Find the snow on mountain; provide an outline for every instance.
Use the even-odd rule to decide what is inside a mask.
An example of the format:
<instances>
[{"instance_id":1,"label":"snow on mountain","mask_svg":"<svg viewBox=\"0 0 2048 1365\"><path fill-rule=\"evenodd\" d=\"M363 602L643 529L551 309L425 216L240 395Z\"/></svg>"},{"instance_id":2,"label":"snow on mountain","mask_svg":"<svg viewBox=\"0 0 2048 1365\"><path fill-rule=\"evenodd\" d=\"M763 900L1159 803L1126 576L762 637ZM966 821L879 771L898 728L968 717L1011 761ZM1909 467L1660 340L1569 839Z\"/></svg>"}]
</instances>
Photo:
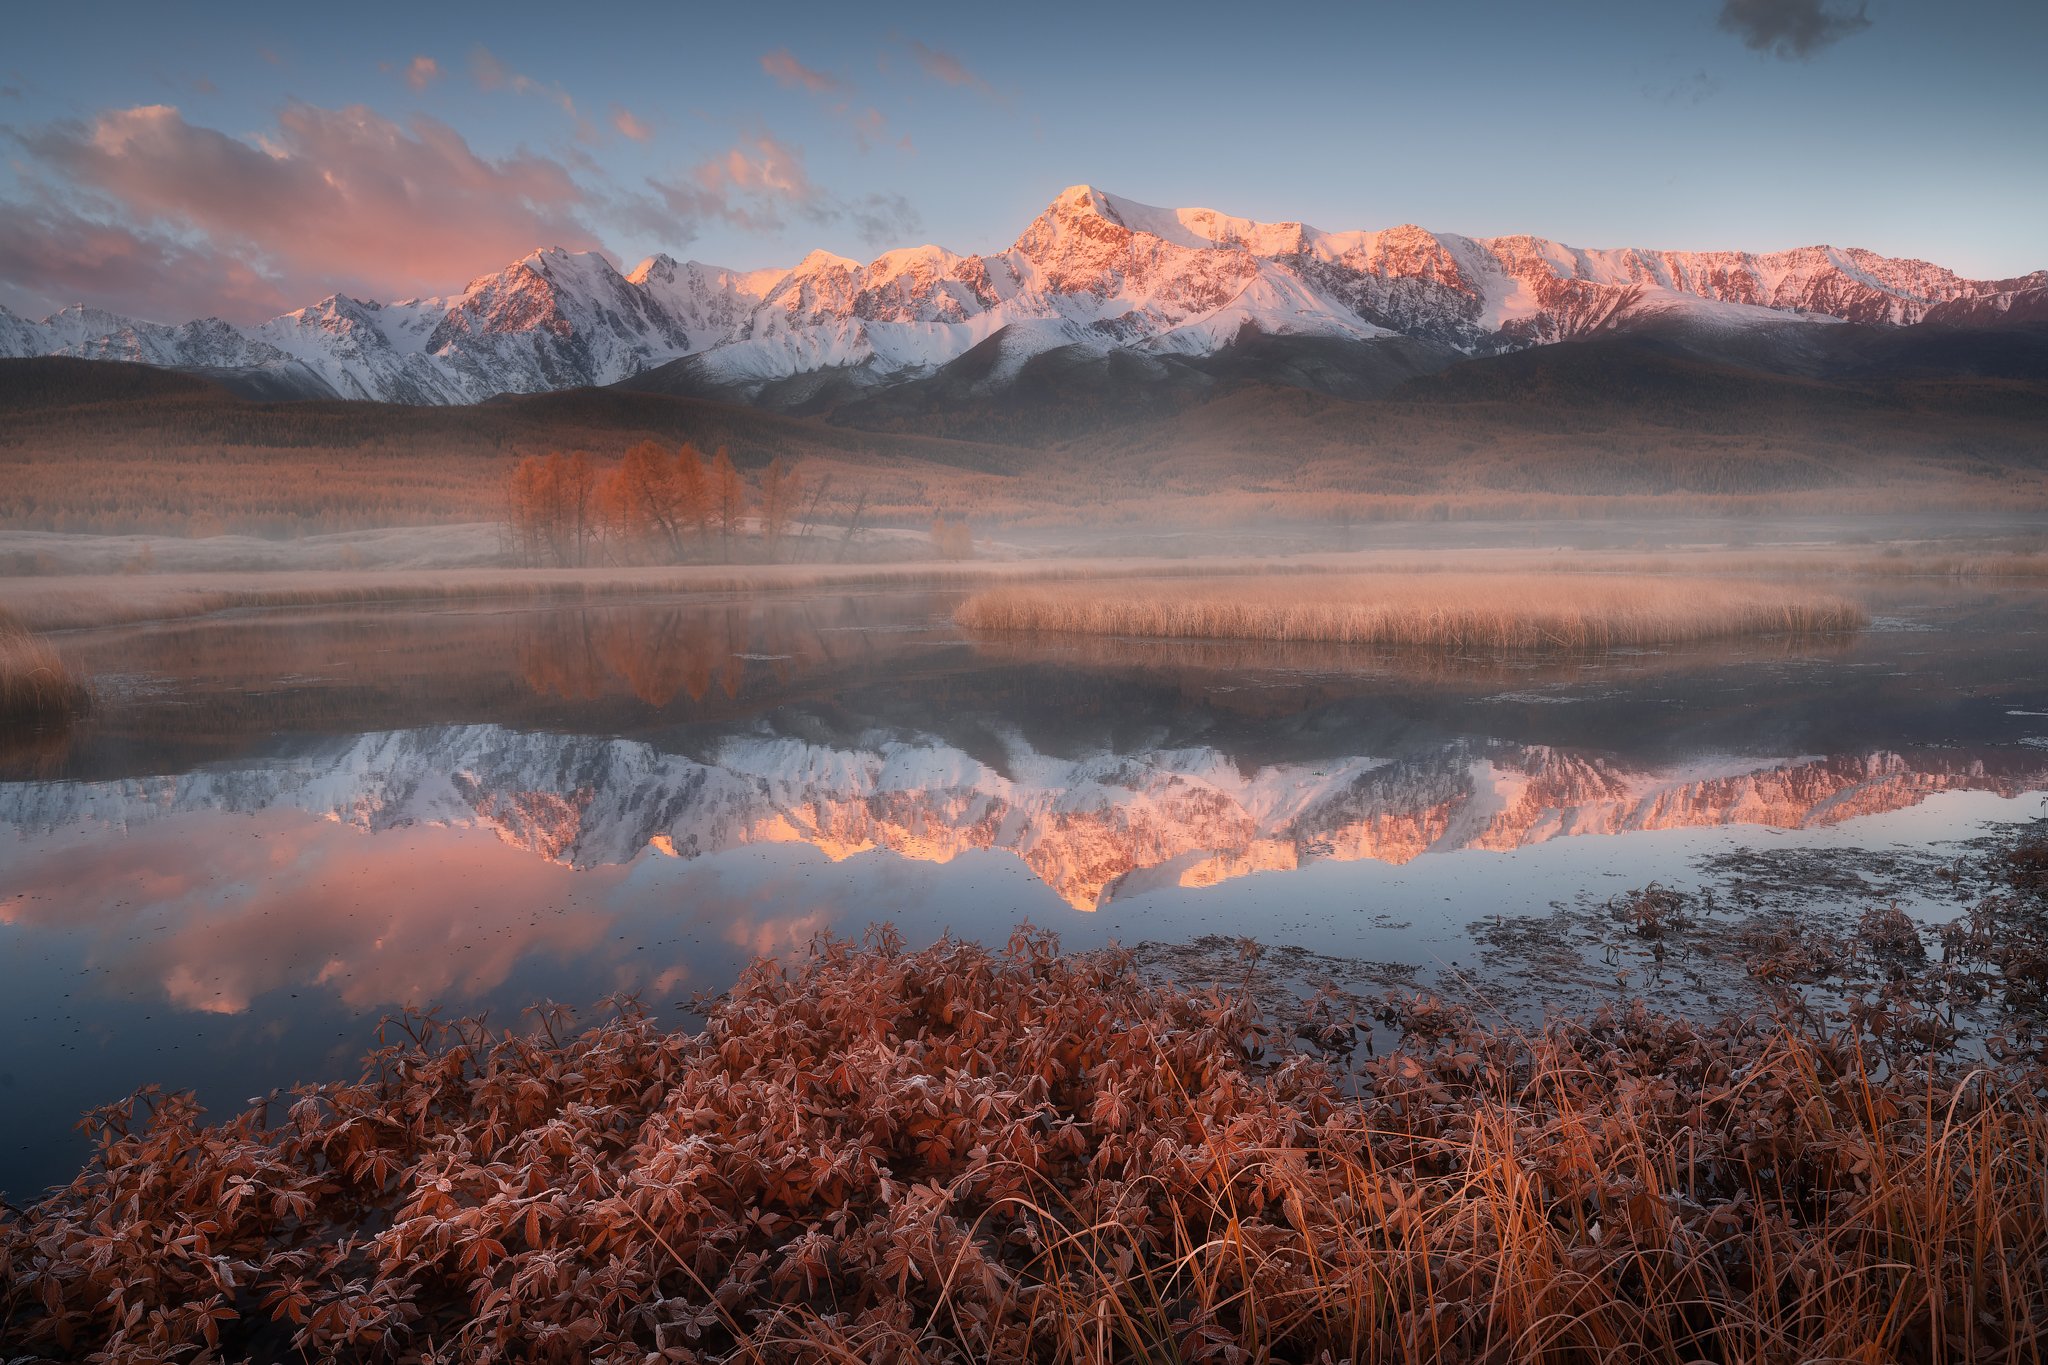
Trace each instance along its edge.
<instances>
[{"instance_id":1,"label":"snow on mountain","mask_svg":"<svg viewBox=\"0 0 2048 1365\"><path fill-rule=\"evenodd\" d=\"M122 832L173 812L296 809L372 832L419 824L482 827L546 860L577 867L628 862L647 850L687 858L760 843L806 843L835 859L875 850L940 862L972 849L1010 851L1074 908L1088 910L1156 885L1205 886L1249 873L1363 858L1402 864L1431 851L1506 850L1575 835L1746 824L1802 829L1911 806L1940 791L2032 791L2048 776L2022 759L1990 770L1981 759L1912 760L1887 752L1822 758L1717 758L1651 769L1550 747L1466 739L1398 758L1346 756L1249 768L1204 746L1052 755L1011 734L998 768L932 734L874 731L837 746L758 726L727 733L693 756L663 751L635 740L519 731L483 724L361 734L299 752L157 778L89 782L27 781L0 784L0 827L23 833L84 825Z\"/></svg>"},{"instance_id":2,"label":"snow on mountain","mask_svg":"<svg viewBox=\"0 0 2048 1365\"><path fill-rule=\"evenodd\" d=\"M1370 342L1410 337L1473 355L1564 341L1662 319L1727 329L1851 322L1884 326L2030 319L2041 314L2048 271L2012 280L1971 280L1929 263L1822 245L1775 253L1590 250L1523 235L1478 240L1409 226L1330 233L1299 222L1264 223L1203 209L1150 207L1082 185L1065 190L1001 253L964 257L931 245L890 251L867 263L816 251L790 269L737 272L657 254L623 276L598 254L541 249L449 297L380 304L337 295L247 330L210 318L175 328L74 306L35 323L0 309L0 356L58 354L188 367L273 371L306 391L416 404L470 403L497 394L612 383L686 357L694 380L748 398L775 381L841 372L868 386L928 374L1000 334L1001 361L982 382L999 384L1030 356L1058 345L1180 355L1212 355L1249 331Z\"/></svg>"}]
</instances>

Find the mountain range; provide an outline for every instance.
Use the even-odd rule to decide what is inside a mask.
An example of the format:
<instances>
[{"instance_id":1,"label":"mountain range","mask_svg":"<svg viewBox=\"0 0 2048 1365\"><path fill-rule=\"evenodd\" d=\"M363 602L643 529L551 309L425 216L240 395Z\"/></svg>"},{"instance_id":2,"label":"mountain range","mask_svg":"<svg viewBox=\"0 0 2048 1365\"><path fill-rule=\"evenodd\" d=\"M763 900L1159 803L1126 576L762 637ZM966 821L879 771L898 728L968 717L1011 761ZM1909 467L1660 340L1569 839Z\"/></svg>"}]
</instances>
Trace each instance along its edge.
<instances>
[{"instance_id":1,"label":"mountain range","mask_svg":"<svg viewBox=\"0 0 2048 1365\"><path fill-rule=\"evenodd\" d=\"M616 384L805 413L831 411L856 425L887 426L899 411L1114 372L1123 386L1227 372L1360 398L1473 357L1634 333L1680 338L1718 355L1762 356L1779 372L1825 372L1868 354L1871 330L2002 328L2048 321L2048 270L2004 280L1969 279L1934 264L1823 245L1771 253L1583 249L1529 236L1471 238L1409 226L1348 233L1139 204L1084 185L1066 189L1001 253L961 256L931 245L889 251L866 264L818 251L786 270L734 271L655 255L622 275L600 255L543 248L447 297L379 303L338 294L253 327L207 318L170 326L76 306L35 322L0 308L0 358L54 356L135 362L206 373L260 398L348 398L418 405L472 404L497 396Z\"/></svg>"}]
</instances>

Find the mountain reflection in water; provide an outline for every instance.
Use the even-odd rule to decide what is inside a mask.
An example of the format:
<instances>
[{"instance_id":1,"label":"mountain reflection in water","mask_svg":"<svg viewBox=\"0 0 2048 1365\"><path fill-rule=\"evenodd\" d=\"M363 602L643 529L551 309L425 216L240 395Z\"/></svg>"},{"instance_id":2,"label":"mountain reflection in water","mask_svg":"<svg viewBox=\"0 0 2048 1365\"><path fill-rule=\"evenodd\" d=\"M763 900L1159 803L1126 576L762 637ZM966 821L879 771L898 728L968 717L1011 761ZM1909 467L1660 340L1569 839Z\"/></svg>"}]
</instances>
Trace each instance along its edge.
<instances>
[{"instance_id":1,"label":"mountain reflection in water","mask_svg":"<svg viewBox=\"0 0 2048 1365\"><path fill-rule=\"evenodd\" d=\"M2028 722L1995 697L2036 702L2032 597L1977 593L1915 600L1885 628L1839 643L1756 642L1568 660L1216 644L968 642L946 622L955 596L901 592L509 611L353 612L220 621L108 634L81 651L88 666L150 680L30 780L0 784L0 824L25 832L81 825L128 831L169 813L298 809L372 833L415 825L480 828L549 862L583 870L630 861L646 850L687 858L763 843L807 843L835 860L872 849L939 863L972 849L1013 853L1070 906L1086 911L1141 890L1195 886L1322 861L1406 862L1432 850L1510 849L1560 837L1744 824L1794 830L1906 807L1945 790L2015 794L2048 786L2048 751L2026 744Z\"/></svg>"},{"instance_id":2,"label":"mountain reflection in water","mask_svg":"<svg viewBox=\"0 0 2048 1365\"><path fill-rule=\"evenodd\" d=\"M926 938L945 929L998 938L1027 916L1085 942L1231 931L1412 964L1453 961L1471 919L1687 872L1670 830L1822 840L1848 819L1884 812L1953 830L1957 805L2048 789L2048 677L2033 594L1899 583L1865 591L1879 624L1854 638L1817 645L1768 640L1563 660L1120 640L975 642L949 625L957 595L900 591L689 603L267 613L73 635L65 651L97 677L106 703L71 735L0 753L0 1014L17 1041L0 1092L15 1121L0 1148L0 1192L22 1190L76 1167L75 1116L148 1081L195 1087L216 1107L280 1083L349 1073L381 1012L408 1003L510 1016L544 997L583 1006L624 990L662 1006L726 983L746 959L889 918Z\"/></svg>"},{"instance_id":3,"label":"mountain reflection in water","mask_svg":"<svg viewBox=\"0 0 2048 1365\"><path fill-rule=\"evenodd\" d=\"M1002 751L978 757L931 733L874 729L845 744L823 743L785 715L700 742L695 754L664 752L646 741L462 726L369 734L299 749L288 757L161 777L100 782L18 783L0 787L0 823L24 832L82 826L132 834L167 815L297 809L373 834L415 826L477 827L545 861L581 870L629 862L645 850L688 859L762 843L807 843L835 861L873 850L940 863L973 849L1013 853L1075 910L1093 910L1120 895L1167 886L1200 887L1256 872L1292 869L1314 860L1407 862L1427 852L1467 848L1504 851L1559 837L1743 824L1795 829L1908 807L1939 791L1988 791L2008 796L2048 786L2048 755L2026 750L1984 756L1885 752L1812 759L1702 757L1681 765L1648 766L1605 755L1463 737L1405 756L1348 753L1249 767L1214 746L1170 745L1057 756L987 719Z\"/></svg>"}]
</instances>

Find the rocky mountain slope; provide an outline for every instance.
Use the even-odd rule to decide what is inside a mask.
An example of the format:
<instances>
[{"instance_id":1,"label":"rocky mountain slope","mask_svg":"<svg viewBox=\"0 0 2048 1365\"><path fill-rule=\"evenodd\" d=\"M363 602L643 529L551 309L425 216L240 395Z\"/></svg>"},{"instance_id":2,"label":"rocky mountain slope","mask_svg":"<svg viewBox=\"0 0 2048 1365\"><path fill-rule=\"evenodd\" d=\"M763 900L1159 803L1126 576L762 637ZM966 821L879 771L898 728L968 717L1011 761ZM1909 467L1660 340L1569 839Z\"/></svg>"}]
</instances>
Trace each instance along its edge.
<instances>
[{"instance_id":1,"label":"rocky mountain slope","mask_svg":"<svg viewBox=\"0 0 2048 1365\"><path fill-rule=\"evenodd\" d=\"M0 308L0 357L56 355L122 360L230 374L263 393L442 405L618 381L800 410L924 381L987 394L1014 384L1036 358L1058 352L1066 369L1124 358L1138 382L1174 379L1216 364L1259 367L1274 361L1254 340L1293 339L1280 353L1282 382L1305 362L1319 368L1321 389L1374 391L1457 359L1646 328L1754 339L1851 323L1874 327L2011 325L2048 316L2048 270L2009 280L1971 280L1929 263L1824 246L1774 253L1587 250L1528 236L1475 239L1410 227L1330 233L1299 223L1262 223L1201 209L1158 209L1076 185L1060 194L1004 252L964 257L932 245L891 251L866 264L818 251L788 270L736 272L656 255L623 276L598 254L542 249L448 297L377 303L339 295L250 328L210 318L173 326L74 307L34 322Z\"/></svg>"}]
</instances>

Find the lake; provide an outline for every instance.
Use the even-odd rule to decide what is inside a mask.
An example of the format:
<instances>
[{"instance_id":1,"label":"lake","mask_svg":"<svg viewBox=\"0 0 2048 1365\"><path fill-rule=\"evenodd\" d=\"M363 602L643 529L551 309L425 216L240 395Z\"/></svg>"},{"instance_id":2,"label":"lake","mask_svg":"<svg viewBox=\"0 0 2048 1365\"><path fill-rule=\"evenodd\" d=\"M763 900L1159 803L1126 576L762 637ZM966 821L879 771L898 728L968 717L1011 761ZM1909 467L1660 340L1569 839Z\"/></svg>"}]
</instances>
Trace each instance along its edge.
<instances>
[{"instance_id":1,"label":"lake","mask_svg":"<svg viewBox=\"0 0 2048 1365\"><path fill-rule=\"evenodd\" d=\"M1246 935L1368 965L1387 982L1427 984L1498 969L1471 926L1702 875L1705 860L1754 847L1941 851L1994 823L2034 817L2048 788L2048 653L2036 591L1909 581L1856 587L1875 623L1853 639L1746 642L1565 660L1126 641L973 641L949 623L958 593L886 591L581 606L259 612L71 635L64 648L101 681L102 712L66 740L0 750L0 1016L17 1040L0 1066L0 1189L17 1198L69 1175L86 1151L75 1119L147 1082L195 1090L219 1113L281 1085L351 1075L382 1018L408 1005L514 1023L538 1000L585 1009L630 992L678 1019L749 960L887 919L915 945L947 933L999 940L1026 919L1078 946ZM1506 973L1516 1009L1540 1009L1548 990L1541 975ZM1937 918L1941 898L1912 892L1908 909Z\"/></svg>"}]
</instances>

